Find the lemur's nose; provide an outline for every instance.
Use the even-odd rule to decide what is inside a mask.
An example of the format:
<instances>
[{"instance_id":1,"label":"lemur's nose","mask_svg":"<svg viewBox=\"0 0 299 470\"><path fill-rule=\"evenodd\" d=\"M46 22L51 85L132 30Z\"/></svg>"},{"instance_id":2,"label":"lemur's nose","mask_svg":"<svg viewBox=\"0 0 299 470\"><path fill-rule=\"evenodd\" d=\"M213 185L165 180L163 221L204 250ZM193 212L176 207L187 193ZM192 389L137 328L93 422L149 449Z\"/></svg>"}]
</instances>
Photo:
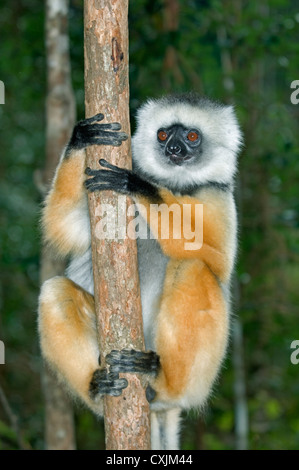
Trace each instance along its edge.
<instances>
[{"instance_id":1,"label":"lemur's nose","mask_svg":"<svg viewBox=\"0 0 299 470\"><path fill-rule=\"evenodd\" d=\"M173 154L178 155L181 153L182 149L180 146L174 143L170 143L167 147L166 150L168 154L173 155Z\"/></svg>"}]
</instances>

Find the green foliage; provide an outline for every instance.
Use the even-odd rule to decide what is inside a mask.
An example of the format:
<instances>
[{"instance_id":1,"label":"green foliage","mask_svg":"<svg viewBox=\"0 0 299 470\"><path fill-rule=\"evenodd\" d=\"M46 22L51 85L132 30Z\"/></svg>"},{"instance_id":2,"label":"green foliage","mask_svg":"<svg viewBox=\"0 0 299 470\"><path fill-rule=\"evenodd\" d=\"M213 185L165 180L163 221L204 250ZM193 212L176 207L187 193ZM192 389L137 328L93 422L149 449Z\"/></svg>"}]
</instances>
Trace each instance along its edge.
<instances>
[{"instance_id":1,"label":"green foliage","mask_svg":"<svg viewBox=\"0 0 299 470\"><path fill-rule=\"evenodd\" d=\"M290 342L299 338L298 314L299 286L299 197L298 193L299 155L298 128L299 107L290 103L290 83L298 78L299 36L299 21L297 5L286 0L258 1L181 0L178 27L169 32L165 22L165 2L161 0L136 0L130 3L130 70L132 125L136 108L146 97L192 89L223 101L235 103L244 134L244 150L240 159L239 188L237 195L240 217L240 244L237 271L240 288L240 303L234 307L243 324L245 369L250 429L250 449L298 449L299 428L298 411L299 367L290 363ZM39 285L39 268L40 236L38 226L40 201L33 177L35 170L43 166L45 121L44 117L46 85L44 35L44 4L35 0L5 3L0 7L1 49L0 79L5 83L6 105L0 105L1 148L0 171L1 178L0 195L1 252L0 269L0 339L5 342L7 363L0 366L0 382L7 394L11 406L18 417L21 430L26 430L26 441L35 449L43 448L43 405L39 376L40 364L36 328L36 310ZM201 420L193 413L187 414L183 431L183 448L230 449L235 448L234 421L234 375L231 346L215 395ZM72 0L70 11L70 34L73 83L77 99L78 119L84 115L83 72L83 23L82 1ZM103 448L103 429L88 412L77 412L78 448ZM17 443L0 403L0 449L17 448Z\"/></svg>"},{"instance_id":2,"label":"green foliage","mask_svg":"<svg viewBox=\"0 0 299 470\"><path fill-rule=\"evenodd\" d=\"M0 450L6 450L17 449L18 447L16 437L14 431L4 422L0 420Z\"/></svg>"}]
</instances>

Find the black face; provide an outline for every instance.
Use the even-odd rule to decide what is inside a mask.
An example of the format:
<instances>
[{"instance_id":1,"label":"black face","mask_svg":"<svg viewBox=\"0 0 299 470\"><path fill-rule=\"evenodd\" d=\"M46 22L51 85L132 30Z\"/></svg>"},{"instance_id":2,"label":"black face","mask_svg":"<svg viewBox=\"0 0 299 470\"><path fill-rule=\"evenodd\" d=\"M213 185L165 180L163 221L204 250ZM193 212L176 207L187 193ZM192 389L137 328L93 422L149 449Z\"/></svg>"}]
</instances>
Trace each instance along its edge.
<instances>
[{"instance_id":1,"label":"black face","mask_svg":"<svg viewBox=\"0 0 299 470\"><path fill-rule=\"evenodd\" d=\"M165 155L169 162L180 166L195 159L200 153L200 148L202 141L202 136L200 131L195 128L187 128L179 124L176 124L167 128L160 128L157 133L157 139Z\"/></svg>"}]
</instances>

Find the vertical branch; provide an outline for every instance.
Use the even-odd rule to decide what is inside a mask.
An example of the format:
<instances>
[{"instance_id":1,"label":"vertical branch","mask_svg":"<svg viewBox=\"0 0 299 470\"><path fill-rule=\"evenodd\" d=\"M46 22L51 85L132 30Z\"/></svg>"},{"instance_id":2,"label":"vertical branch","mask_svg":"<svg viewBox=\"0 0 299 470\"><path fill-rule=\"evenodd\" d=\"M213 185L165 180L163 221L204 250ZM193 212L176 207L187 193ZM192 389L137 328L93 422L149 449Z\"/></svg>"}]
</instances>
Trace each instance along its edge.
<instances>
[{"instance_id":1,"label":"vertical branch","mask_svg":"<svg viewBox=\"0 0 299 470\"><path fill-rule=\"evenodd\" d=\"M248 420L248 408L246 394L246 388L245 367L243 355L243 332L241 320L235 317L233 324L232 332L233 342L233 357L234 379L234 414L235 426L236 450L246 450L248 447L248 431L249 427ZM234 72L233 58L227 47L227 32L224 20L217 30L217 34L218 44L220 48L223 80L223 87L228 101L231 101L235 90L235 85L233 76ZM240 287L236 275L234 281L234 305L237 311L240 304ZM235 17L239 19L240 17L242 5L238 2L234 1L233 5L235 10ZM241 185L239 180L236 189L236 199L239 204L241 200ZM241 227L241 222L239 219L239 224Z\"/></svg>"},{"instance_id":2,"label":"vertical branch","mask_svg":"<svg viewBox=\"0 0 299 470\"><path fill-rule=\"evenodd\" d=\"M114 240L97 238L97 224L100 219L101 205L108 204L114 212L116 222L121 216L118 202L125 199L111 192L89 194L89 202L91 222L93 267L95 290L95 299L102 364L104 365L105 356L113 349L132 348L142 350L144 346L140 296L137 263L137 251L135 241L128 238ZM103 0L90 2L86 0L84 13L85 21L85 100L87 117L102 112L108 122L116 121L121 122L123 131L130 135L129 110L128 56L128 0ZM132 374L125 374L129 384L120 397L104 397L104 412L106 443L106 449L148 449L150 445L150 435L149 408L139 376ZM104 158L116 165L127 168L131 166L131 157L130 140L118 147L93 147L87 150L88 167L98 168L98 158Z\"/></svg>"},{"instance_id":3,"label":"vertical branch","mask_svg":"<svg viewBox=\"0 0 299 470\"><path fill-rule=\"evenodd\" d=\"M171 84L170 76L173 76L175 83L183 84L184 79L183 75L180 69L179 62L178 52L175 46L172 44L173 40L179 29L180 9L180 5L178 0L164 0L164 32L169 35L169 43L167 46L165 53L164 62L163 61L164 76L163 80L165 85L164 85L166 89L171 89L172 85Z\"/></svg>"},{"instance_id":4,"label":"vertical branch","mask_svg":"<svg viewBox=\"0 0 299 470\"><path fill-rule=\"evenodd\" d=\"M63 148L66 145L75 122L75 101L71 81L71 68L69 52L68 23L68 12L69 0L62 0L56 1L46 0L46 45L47 67L47 79L48 89L46 105L46 158L43 179L46 185L52 178Z\"/></svg>"},{"instance_id":5,"label":"vertical branch","mask_svg":"<svg viewBox=\"0 0 299 470\"><path fill-rule=\"evenodd\" d=\"M235 423L236 445L236 450L248 450L248 408L246 396L246 388L245 369L243 353L243 338L242 325L239 319L235 319L233 326L233 360L235 377L234 384L235 410Z\"/></svg>"},{"instance_id":6,"label":"vertical branch","mask_svg":"<svg viewBox=\"0 0 299 470\"><path fill-rule=\"evenodd\" d=\"M40 188L45 193L52 178L61 153L68 140L75 121L75 102L71 83L68 32L68 0L60 0L55 2L46 0L46 40L47 74L48 87L46 107L46 156L44 169L41 177ZM45 399L45 440L47 449L60 450L70 450L75 449L75 439L72 407L67 397L55 379L48 371L44 370L42 380ZM63 273L64 267L63 263L53 258L49 252L43 248L41 255L40 277L41 283L54 276Z\"/></svg>"},{"instance_id":7,"label":"vertical branch","mask_svg":"<svg viewBox=\"0 0 299 470\"><path fill-rule=\"evenodd\" d=\"M18 417L16 416L11 407L6 396L2 387L0 383L0 403L2 406L10 422L12 430L13 430L16 436L16 440L19 447L19 449L28 450L30 449L30 446L26 443L24 441L21 430L20 430Z\"/></svg>"}]
</instances>

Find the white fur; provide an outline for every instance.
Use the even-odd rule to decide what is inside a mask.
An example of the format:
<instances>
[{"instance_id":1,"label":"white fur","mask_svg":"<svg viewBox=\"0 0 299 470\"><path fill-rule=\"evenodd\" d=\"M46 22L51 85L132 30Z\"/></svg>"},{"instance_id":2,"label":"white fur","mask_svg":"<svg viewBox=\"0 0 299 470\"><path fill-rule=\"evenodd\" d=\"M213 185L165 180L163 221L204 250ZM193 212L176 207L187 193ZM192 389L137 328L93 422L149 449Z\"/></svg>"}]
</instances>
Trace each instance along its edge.
<instances>
[{"instance_id":1,"label":"white fur","mask_svg":"<svg viewBox=\"0 0 299 470\"><path fill-rule=\"evenodd\" d=\"M236 154L241 144L241 133L232 106L222 106L206 100L202 100L202 104L192 103L163 100L150 100L140 108L137 116L138 126L132 141L133 156L134 164L145 174L163 179L170 180L179 187L188 184L200 185L211 181L228 184L232 183L236 170ZM202 144L203 153L201 158L196 162L180 166L168 164L159 154L159 144L157 140L157 129L181 123L186 127L197 128L201 131L203 137Z\"/></svg>"},{"instance_id":2,"label":"white fur","mask_svg":"<svg viewBox=\"0 0 299 470\"><path fill-rule=\"evenodd\" d=\"M89 214L87 204L87 198L84 198L76 207L66 214L64 218L61 222L65 225L65 234L67 234L69 244L75 247L76 251L81 253L87 250L91 243L90 224Z\"/></svg>"},{"instance_id":3,"label":"white fur","mask_svg":"<svg viewBox=\"0 0 299 470\"><path fill-rule=\"evenodd\" d=\"M151 411L151 450L179 450L179 440L180 418L180 414L181 410L178 408L171 408L173 409L158 411L157 412Z\"/></svg>"},{"instance_id":4,"label":"white fur","mask_svg":"<svg viewBox=\"0 0 299 470\"><path fill-rule=\"evenodd\" d=\"M94 295L94 283L92 267L91 248L89 248L83 255L79 256L73 258L68 267L66 271L66 276L71 280L82 287L84 289L91 294Z\"/></svg>"}]
</instances>

